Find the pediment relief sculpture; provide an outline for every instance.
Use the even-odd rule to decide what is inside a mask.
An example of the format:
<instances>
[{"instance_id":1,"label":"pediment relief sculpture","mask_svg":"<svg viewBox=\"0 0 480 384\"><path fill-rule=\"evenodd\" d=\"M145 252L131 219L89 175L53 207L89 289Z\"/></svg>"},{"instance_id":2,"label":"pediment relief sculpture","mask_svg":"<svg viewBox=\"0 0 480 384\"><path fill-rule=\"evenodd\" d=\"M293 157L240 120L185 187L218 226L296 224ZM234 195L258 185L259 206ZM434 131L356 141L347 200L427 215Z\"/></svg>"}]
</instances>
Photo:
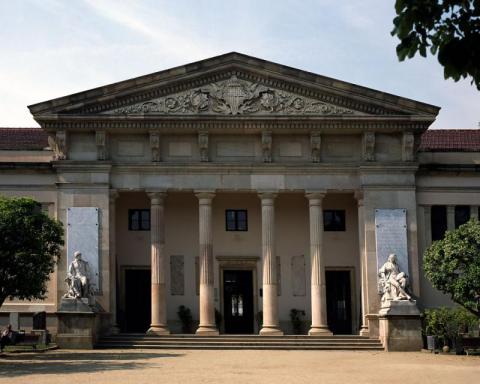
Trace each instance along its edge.
<instances>
[{"instance_id":1,"label":"pediment relief sculpture","mask_svg":"<svg viewBox=\"0 0 480 384\"><path fill-rule=\"evenodd\" d=\"M286 91L268 87L264 85L240 79L233 75L229 79L179 93L158 98L104 112L108 114L166 114L195 115L199 114L236 115L345 115L359 114L358 112Z\"/></svg>"}]
</instances>

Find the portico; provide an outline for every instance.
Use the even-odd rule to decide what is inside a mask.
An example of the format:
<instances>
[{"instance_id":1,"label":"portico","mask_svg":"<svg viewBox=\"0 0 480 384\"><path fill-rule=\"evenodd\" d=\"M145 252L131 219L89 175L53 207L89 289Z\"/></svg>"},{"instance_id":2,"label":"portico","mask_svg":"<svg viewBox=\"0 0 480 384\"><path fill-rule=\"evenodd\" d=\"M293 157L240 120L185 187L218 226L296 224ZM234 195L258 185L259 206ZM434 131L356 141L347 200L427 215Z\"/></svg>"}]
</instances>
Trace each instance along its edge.
<instances>
[{"instance_id":1,"label":"portico","mask_svg":"<svg viewBox=\"0 0 480 384\"><path fill-rule=\"evenodd\" d=\"M417 153L420 138L439 112L437 107L235 53L228 54L30 106L32 115L49 137L51 159L36 171L35 184L29 190L49 207L50 213L69 226L81 223L67 223L68 209L94 208L98 247L88 257L95 270L96 299L102 318L99 334L130 332L162 336L181 332L187 326L178 314L180 306L194 324L188 331L202 337L237 333L276 336L294 333L294 320L303 327L300 331L313 337L350 333L378 339L386 319L379 316L378 270L391 239L379 236L377 221L401 210L401 218L392 223L400 235L391 244L402 252L398 260L407 274L412 294L422 303L421 251L428 242L429 201L445 202L429 189L444 185L425 170ZM51 286L52 317L60 305L65 289L63 279L71 256L66 249ZM448 221L451 227L454 210L448 209ZM18 189L32 181L21 179ZM478 196L469 195L478 207ZM79 239L77 247L90 239Z\"/></svg>"}]
</instances>

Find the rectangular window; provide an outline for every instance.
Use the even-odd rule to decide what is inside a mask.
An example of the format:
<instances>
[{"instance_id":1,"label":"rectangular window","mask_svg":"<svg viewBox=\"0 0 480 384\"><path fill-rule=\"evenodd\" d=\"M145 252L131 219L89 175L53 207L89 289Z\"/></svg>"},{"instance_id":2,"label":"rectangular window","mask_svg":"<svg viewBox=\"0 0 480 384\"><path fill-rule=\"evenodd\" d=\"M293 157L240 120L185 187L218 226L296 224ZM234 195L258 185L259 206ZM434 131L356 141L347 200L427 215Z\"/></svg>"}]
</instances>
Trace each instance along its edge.
<instances>
[{"instance_id":1,"label":"rectangular window","mask_svg":"<svg viewBox=\"0 0 480 384\"><path fill-rule=\"evenodd\" d=\"M470 218L470 206L466 205L458 205L460 206L455 206L455 227L456 229L461 225L466 223Z\"/></svg>"},{"instance_id":2,"label":"rectangular window","mask_svg":"<svg viewBox=\"0 0 480 384\"><path fill-rule=\"evenodd\" d=\"M345 220L345 210L323 210L324 224L324 231L346 231Z\"/></svg>"},{"instance_id":3,"label":"rectangular window","mask_svg":"<svg viewBox=\"0 0 480 384\"><path fill-rule=\"evenodd\" d=\"M248 219L247 210L236 210L230 209L225 211L226 219L226 231L248 231Z\"/></svg>"},{"instance_id":4,"label":"rectangular window","mask_svg":"<svg viewBox=\"0 0 480 384\"><path fill-rule=\"evenodd\" d=\"M132 231L150 231L150 209L129 209L128 214L128 229Z\"/></svg>"},{"instance_id":5,"label":"rectangular window","mask_svg":"<svg viewBox=\"0 0 480 384\"><path fill-rule=\"evenodd\" d=\"M446 206L437 205L431 207L431 233L432 241L442 240L447 229L447 211Z\"/></svg>"}]
</instances>

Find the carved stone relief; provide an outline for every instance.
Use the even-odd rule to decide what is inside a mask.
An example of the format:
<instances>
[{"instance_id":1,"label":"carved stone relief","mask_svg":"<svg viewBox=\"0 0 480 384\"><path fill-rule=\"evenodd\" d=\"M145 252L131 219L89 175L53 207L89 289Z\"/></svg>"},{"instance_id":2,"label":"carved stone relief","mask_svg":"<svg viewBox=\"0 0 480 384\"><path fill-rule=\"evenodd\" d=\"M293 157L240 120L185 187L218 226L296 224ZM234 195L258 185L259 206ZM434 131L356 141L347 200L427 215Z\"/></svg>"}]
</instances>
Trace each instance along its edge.
<instances>
[{"instance_id":1,"label":"carved stone relief","mask_svg":"<svg viewBox=\"0 0 480 384\"><path fill-rule=\"evenodd\" d=\"M363 160L366 161L375 161L375 133L373 132L365 132L363 138Z\"/></svg>"},{"instance_id":2,"label":"carved stone relief","mask_svg":"<svg viewBox=\"0 0 480 384\"><path fill-rule=\"evenodd\" d=\"M97 150L97 160L107 160L108 158L107 139L107 135L105 131L96 131L95 134L95 139Z\"/></svg>"},{"instance_id":3,"label":"carved stone relief","mask_svg":"<svg viewBox=\"0 0 480 384\"><path fill-rule=\"evenodd\" d=\"M415 157L415 140L414 135L410 132L405 132L403 133L402 144L402 160L405 161L414 161Z\"/></svg>"},{"instance_id":4,"label":"carved stone relief","mask_svg":"<svg viewBox=\"0 0 480 384\"><path fill-rule=\"evenodd\" d=\"M321 141L321 137L320 133L314 132L315 133L311 133L310 139L311 147L311 161L315 163L319 163L320 161Z\"/></svg>"},{"instance_id":5,"label":"carved stone relief","mask_svg":"<svg viewBox=\"0 0 480 384\"><path fill-rule=\"evenodd\" d=\"M298 256L293 256L291 260L292 282L292 292L293 296L306 296L306 287L305 280L306 282L305 269L305 258L303 254Z\"/></svg>"},{"instance_id":6,"label":"carved stone relief","mask_svg":"<svg viewBox=\"0 0 480 384\"><path fill-rule=\"evenodd\" d=\"M48 138L48 142L51 149L53 150L54 154L54 160L65 160L67 157L66 133L66 131L62 130L61 130L56 132L55 136L49 136Z\"/></svg>"},{"instance_id":7,"label":"carved stone relief","mask_svg":"<svg viewBox=\"0 0 480 384\"><path fill-rule=\"evenodd\" d=\"M160 134L157 132L150 132L150 142L152 161L155 162L160 162L161 160L160 145Z\"/></svg>"},{"instance_id":8,"label":"carved stone relief","mask_svg":"<svg viewBox=\"0 0 480 384\"><path fill-rule=\"evenodd\" d=\"M203 162L208 162L209 160L209 137L208 132L199 132L198 137L198 142L200 153L200 160Z\"/></svg>"},{"instance_id":9,"label":"carved stone relief","mask_svg":"<svg viewBox=\"0 0 480 384\"><path fill-rule=\"evenodd\" d=\"M234 75L227 80L214 83L187 91L126 106L105 112L109 114L143 114L147 113L162 114L210 114L233 115L271 114L292 115L348 115L355 114L355 111L289 92L271 88L261 84L239 79Z\"/></svg>"},{"instance_id":10,"label":"carved stone relief","mask_svg":"<svg viewBox=\"0 0 480 384\"><path fill-rule=\"evenodd\" d=\"M261 144L262 148L263 162L268 163L272 162L272 136L271 132L267 131L263 131L262 134Z\"/></svg>"},{"instance_id":11,"label":"carved stone relief","mask_svg":"<svg viewBox=\"0 0 480 384\"><path fill-rule=\"evenodd\" d=\"M170 260L170 275L171 295L184 295L184 255L171 255Z\"/></svg>"}]
</instances>

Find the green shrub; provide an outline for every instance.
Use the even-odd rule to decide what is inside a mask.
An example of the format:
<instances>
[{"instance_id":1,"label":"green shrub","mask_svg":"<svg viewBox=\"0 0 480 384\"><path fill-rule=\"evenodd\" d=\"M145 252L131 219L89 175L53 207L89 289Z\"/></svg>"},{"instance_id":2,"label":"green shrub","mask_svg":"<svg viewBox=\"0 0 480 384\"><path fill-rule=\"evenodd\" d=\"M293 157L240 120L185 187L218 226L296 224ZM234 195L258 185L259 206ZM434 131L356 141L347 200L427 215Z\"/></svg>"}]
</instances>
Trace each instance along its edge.
<instances>
[{"instance_id":1,"label":"green shrub","mask_svg":"<svg viewBox=\"0 0 480 384\"><path fill-rule=\"evenodd\" d=\"M462 334L471 333L476 329L478 329L479 321L474 315L465 309L460 307L456 308L450 308L442 307L437 309L427 309L424 313L424 327L423 331L425 335L434 336L445 345L450 345L454 344L456 339Z\"/></svg>"},{"instance_id":2,"label":"green shrub","mask_svg":"<svg viewBox=\"0 0 480 384\"><path fill-rule=\"evenodd\" d=\"M180 305L178 309L177 314L180 319L182 323L182 333L192 333L193 325L193 318L191 312L191 310L183 305Z\"/></svg>"},{"instance_id":3,"label":"green shrub","mask_svg":"<svg viewBox=\"0 0 480 384\"><path fill-rule=\"evenodd\" d=\"M305 321L304 322L305 316L305 310L291 309L290 313L290 317L293 331L294 334L303 334L304 327Z\"/></svg>"}]
</instances>

